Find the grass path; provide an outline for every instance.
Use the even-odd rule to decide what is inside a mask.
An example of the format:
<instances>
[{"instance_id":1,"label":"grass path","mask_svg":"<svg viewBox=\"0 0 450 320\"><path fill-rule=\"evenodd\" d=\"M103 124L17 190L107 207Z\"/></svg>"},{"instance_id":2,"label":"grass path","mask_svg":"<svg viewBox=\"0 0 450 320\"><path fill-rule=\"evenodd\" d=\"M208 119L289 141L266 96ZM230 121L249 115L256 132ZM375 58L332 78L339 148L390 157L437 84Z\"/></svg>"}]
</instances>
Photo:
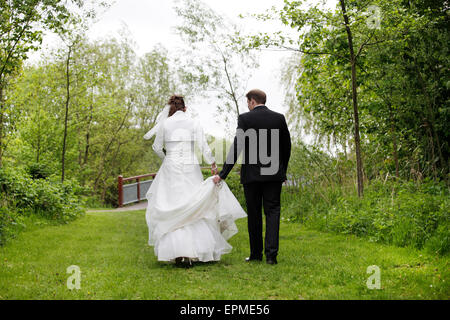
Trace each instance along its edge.
<instances>
[{"instance_id":1,"label":"grass path","mask_svg":"<svg viewBox=\"0 0 450 320\"><path fill-rule=\"evenodd\" d=\"M281 222L279 265L272 266L261 263L244 263L244 259L248 254L248 241L245 218L238 222L240 232L230 240L234 250L217 263L196 264L193 269L182 269L156 260L152 248L146 245L147 233L143 211L128 212L95 212L65 226L47 226L23 232L19 237L0 249L0 299L450 299L449 259L431 256L421 251L376 244L350 236L335 235L308 230L297 224ZM371 265L377 265L381 270L381 290L370 290L366 287L367 269ZM72 264L81 268L81 290L67 290L66 282L69 275L65 271Z\"/></svg>"}]
</instances>

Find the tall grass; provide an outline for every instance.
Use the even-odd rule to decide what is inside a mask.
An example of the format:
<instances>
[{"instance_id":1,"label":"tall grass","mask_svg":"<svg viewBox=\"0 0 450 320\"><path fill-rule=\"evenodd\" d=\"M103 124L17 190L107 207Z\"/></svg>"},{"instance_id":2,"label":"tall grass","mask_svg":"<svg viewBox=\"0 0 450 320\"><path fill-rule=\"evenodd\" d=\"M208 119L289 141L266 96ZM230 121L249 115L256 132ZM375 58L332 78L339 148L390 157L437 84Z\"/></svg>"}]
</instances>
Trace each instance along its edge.
<instances>
[{"instance_id":1,"label":"tall grass","mask_svg":"<svg viewBox=\"0 0 450 320\"><path fill-rule=\"evenodd\" d=\"M296 186L285 187L282 196L282 213L284 218L302 223L314 229L367 237L372 241L403 246L410 246L420 249L424 248L436 254L448 254L450 250L450 194L446 183L427 179L420 181L404 181L400 179L385 179L375 178L366 182L364 197L359 199L356 190L353 163L343 157L333 158L314 148L299 144L294 147L292 161L289 169L291 179L296 182Z\"/></svg>"}]
</instances>

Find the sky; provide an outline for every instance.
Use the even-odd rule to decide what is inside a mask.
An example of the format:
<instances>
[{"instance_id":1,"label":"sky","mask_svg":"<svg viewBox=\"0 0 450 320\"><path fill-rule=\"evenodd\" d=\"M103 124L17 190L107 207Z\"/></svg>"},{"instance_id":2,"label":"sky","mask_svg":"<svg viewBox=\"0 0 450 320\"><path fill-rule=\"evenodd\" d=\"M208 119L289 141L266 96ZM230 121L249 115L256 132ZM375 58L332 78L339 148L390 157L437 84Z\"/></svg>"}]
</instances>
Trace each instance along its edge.
<instances>
[{"instance_id":1,"label":"sky","mask_svg":"<svg viewBox=\"0 0 450 320\"><path fill-rule=\"evenodd\" d=\"M90 39L118 36L118 32L125 24L137 46L137 55L142 55L152 50L157 44L161 44L170 51L185 46L179 36L175 34L174 29L179 20L173 8L175 0L115 0L112 6L98 17L98 21L90 28L89 33ZM286 114L287 108L284 103L284 93L280 81L282 62L292 53L269 50L263 50L260 56L259 67L251 75L244 92L257 88L266 92L267 100L266 104L271 110ZM250 18L242 19L237 16L241 14L254 13L264 13L273 6L280 8L283 4L283 0L203 0L208 6L221 16L225 16L244 27L245 32L256 33L260 31L278 31L284 27L278 22L263 22ZM189 105L200 118L206 133L219 137L223 136L228 137L230 133L234 132L236 124L227 123L217 118L216 114L205 99L198 98ZM240 112L246 112L246 98L244 97L240 101L241 107ZM49 47L56 42L49 36L43 44ZM330 4L335 0L329 0Z\"/></svg>"}]
</instances>

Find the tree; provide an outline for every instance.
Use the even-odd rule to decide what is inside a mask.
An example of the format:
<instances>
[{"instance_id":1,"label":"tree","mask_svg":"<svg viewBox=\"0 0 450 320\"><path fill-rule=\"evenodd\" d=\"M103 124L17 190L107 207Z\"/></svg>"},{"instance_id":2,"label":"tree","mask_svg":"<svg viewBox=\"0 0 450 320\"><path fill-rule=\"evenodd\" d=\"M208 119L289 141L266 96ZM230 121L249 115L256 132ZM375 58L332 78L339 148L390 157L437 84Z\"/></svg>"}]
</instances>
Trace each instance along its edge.
<instances>
[{"instance_id":1,"label":"tree","mask_svg":"<svg viewBox=\"0 0 450 320\"><path fill-rule=\"evenodd\" d=\"M363 159L361 131L366 129L374 116L366 111L366 107L373 105L373 83L365 68L370 55L380 50L380 46L389 46L396 41L400 41L410 27L414 25L412 15L399 11L400 1L368 1L340 0L335 10L328 8L321 3L303 7L303 1L286 1L283 9L275 12L283 23L298 31L298 39L292 38L279 33L272 35L262 34L251 37L249 47L273 46L301 53L300 71L297 83L297 97L305 112L313 114L311 119L319 130L325 133L331 133L334 137L342 135L338 140L342 141L345 147L349 109L345 108L348 100L352 107L352 121L358 192L359 196L363 196ZM392 140L397 138L394 122L394 112L388 104L387 109L390 116ZM394 157L398 163L396 140L394 142ZM368 69L380 69L377 64ZM262 19L269 18L264 15ZM378 90L376 95L380 98Z\"/></svg>"},{"instance_id":2,"label":"tree","mask_svg":"<svg viewBox=\"0 0 450 320\"><path fill-rule=\"evenodd\" d=\"M0 167L2 164L2 157L4 150L4 140L7 133L5 126L5 100L4 91L7 85L7 77L13 74L19 70L23 60L25 60L29 51L38 49L42 41L43 30L61 31L64 24L71 14L67 8L69 4L80 8L83 4L82 0L61 1L57 0L51 0L45 1L41 0L19 1L1 0L0 3Z\"/></svg>"},{"instance_id":3,"label":"tree","mask_svg":"<svg viewBox=\"0 0 450 320\"><path fill-rule=\"evenodd\" d=\"M354 151L358 168L357 127L360 134L360 158L366 165L363 172L370 178L381 176L388 177L421 179L426 176L447 179L449 170L448 159L448 125L449 121L448 100L448 62L448 3L436 1L357 1L345 0L339 1L335 10L315 4L307 8L302 1L286 1L283 9L275 12L275 18L297 31L298 37L290 37L280 32L273 34L260 34L247 39L249 47L273 46L295 52L297 59L289 62L284 82L290 88L295 87L296 98L290 95L290 120L298 124L301 120L319 136L331 139L340 144L345 152L350 127L353 127ZM274 18L263 14L260 19Z\"/></svg>"},{"instance_id":4,"label":"tree","mask_svg":"<svg viewBox=\"0 0 450 320\"><path fill-rule=\"evenodd\" d=\"M369 42L371 37L368 37L366 41L360 46L357 53L354 52L353 37L346 6L346 0L340 0L340 3L342 11L342 15L345 25L348 41L348 46L350 58L351 71L352 87L353 120L354 122L354 133L357 168L358 194L361 198L363 194L363 171L361 154L360 131L358 104L357 90L358 88L357 81L357 74L356 67L357 59L363 48L365 43L366 44Z\"/></svg>"},{"instance_id":5,"label":"tree","mask_svg":"<svg viewBox=\"0 0 450 320\"><path fill-rule=\"evenodd\" d=\"M171 68L172 62L169 57L167 49L159 45L154 48L154 49L138 59L136 73L136 84L135 89L137 92L137 108L134 114L136 121L145 134L154 124L157 116L167 104L168 99L177 89L177 72Z\"/></svg>"},{"instance_id":6,"label":"tree","mask_svg":"<svg viewBox=\"0 0 450 320\"><path fill-rule=\"evenodd\" d=\"M235 120L240 112L239 100L244 96L246 83L251 74L250 70L257 67L256 56L236 43L234 39L240 36L239 28L229 20L215 12L204 3L198 0L186 0L180 5L174 8L183 21L176 29L178 33L191 49L188 61L184 63L185 67L185 75L184 80L192 82L197 86L210 90L216 93L219 100L218 111L226 115L231 114Z\"/></svg>"}]
</instances>

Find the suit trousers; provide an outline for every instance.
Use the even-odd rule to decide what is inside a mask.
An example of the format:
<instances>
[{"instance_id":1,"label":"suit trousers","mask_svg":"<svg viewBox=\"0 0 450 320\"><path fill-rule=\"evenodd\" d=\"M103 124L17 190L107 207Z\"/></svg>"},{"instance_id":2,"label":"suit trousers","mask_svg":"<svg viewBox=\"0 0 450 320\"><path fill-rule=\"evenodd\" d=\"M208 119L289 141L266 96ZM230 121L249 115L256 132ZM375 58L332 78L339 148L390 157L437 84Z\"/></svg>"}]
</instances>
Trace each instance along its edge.
<instances>
[{"instance_id":1,"label":"suit trousers","mask_svg":"<svg viewBox=\"0 0 450 320\"><path fill-rule=\"evenodd\" d=\"M256 182L243 185L246 200L248 217L248 228L250 243L250 258L255 259L261 259L263 250L262 221L262 206L266 217L266 227L264 249L266 258L273 259L277 257L279 246L280 205L280 198L282 186L282 182L274 181Z\"/></svg>"}]
</instances>

